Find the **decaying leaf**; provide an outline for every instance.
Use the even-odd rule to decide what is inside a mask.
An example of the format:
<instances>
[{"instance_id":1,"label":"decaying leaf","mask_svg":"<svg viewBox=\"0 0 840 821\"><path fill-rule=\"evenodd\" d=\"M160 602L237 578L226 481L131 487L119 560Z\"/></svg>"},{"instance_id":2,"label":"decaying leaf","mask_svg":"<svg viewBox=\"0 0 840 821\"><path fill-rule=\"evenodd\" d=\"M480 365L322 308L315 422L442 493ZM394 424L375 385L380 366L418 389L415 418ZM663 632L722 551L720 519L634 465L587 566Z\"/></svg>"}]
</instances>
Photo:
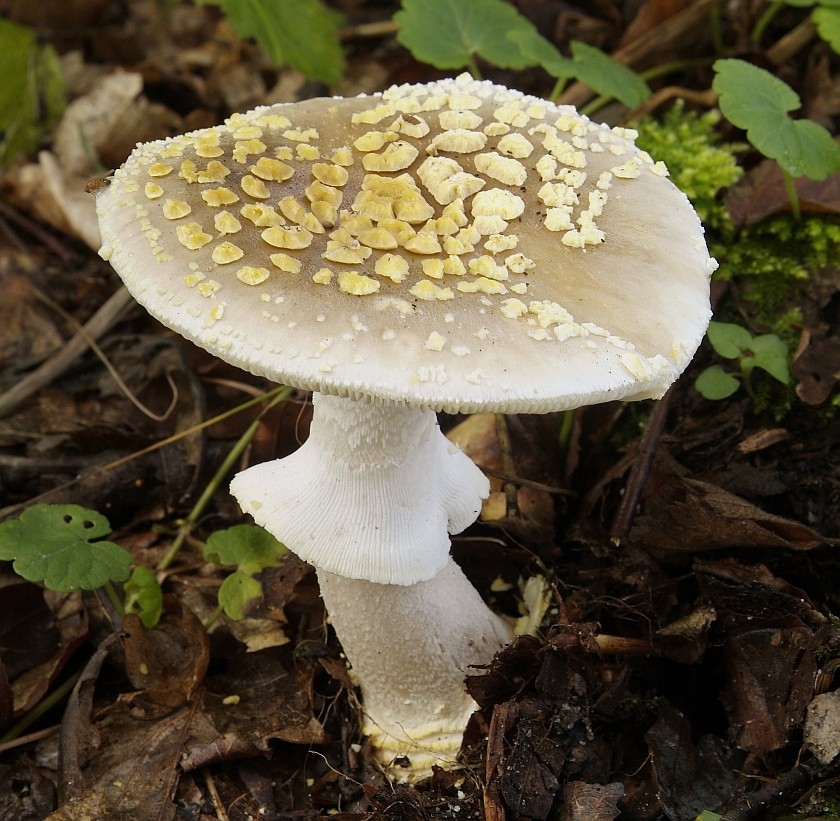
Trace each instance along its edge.
<instances>
[{"instance_id":1,"label":"decaying leaf","mask_svg":"<svg viewBox=\"0 0 840 821\"><path fill-rule=\"evenodd\" d=\"M624 786L619 781L607 784L591 784L581 781L572 781L565 788L561 821L612 821L621 813L617 805L624 793Z\"/></svg>"},{"instance_id":2,"label":"decaying leaf","mask_svg":"<svg viewBox=\"0 0 840 821\"><path fill-rule=\"evenodd\" d=\"M806 549L817 547L825 541L819 534L800 522L771 514L742 498L715 485L682 475L672 466L666 466L658 462L656 472L646 486L643 511L634 521L630 536L634 544L658 551L688 553L736 547Z\"/></svg>"}]
</instances>

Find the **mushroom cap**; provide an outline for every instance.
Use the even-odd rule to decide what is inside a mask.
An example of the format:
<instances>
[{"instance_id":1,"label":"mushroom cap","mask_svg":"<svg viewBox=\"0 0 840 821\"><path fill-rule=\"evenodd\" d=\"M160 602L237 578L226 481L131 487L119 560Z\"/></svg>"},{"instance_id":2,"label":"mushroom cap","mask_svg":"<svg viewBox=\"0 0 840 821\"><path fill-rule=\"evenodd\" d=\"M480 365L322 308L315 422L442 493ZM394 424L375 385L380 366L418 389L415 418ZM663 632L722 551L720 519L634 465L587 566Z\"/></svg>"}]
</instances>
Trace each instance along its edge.
<instances>
[{"instance_id":1,"label":"mushroom cap","mask_svg":"<svg viewBox=\"0 0 840 821\"><path fill-rule=\"evenodd\" d=\"M234 365L281 383L330 394L455 411L544 412L615 399L659 397L684 369L703 337L709 318L709 278L715 266L707 251L700 222L686 197L666 178L667 171L633 144L633 131L596 124L574 110L464 75L428 84L399 86L369 97L316 99L262 108L230 117L224 125L138 146L96 198L106 257L137 300L164 324Z\"/></svg>"}]
</instances>

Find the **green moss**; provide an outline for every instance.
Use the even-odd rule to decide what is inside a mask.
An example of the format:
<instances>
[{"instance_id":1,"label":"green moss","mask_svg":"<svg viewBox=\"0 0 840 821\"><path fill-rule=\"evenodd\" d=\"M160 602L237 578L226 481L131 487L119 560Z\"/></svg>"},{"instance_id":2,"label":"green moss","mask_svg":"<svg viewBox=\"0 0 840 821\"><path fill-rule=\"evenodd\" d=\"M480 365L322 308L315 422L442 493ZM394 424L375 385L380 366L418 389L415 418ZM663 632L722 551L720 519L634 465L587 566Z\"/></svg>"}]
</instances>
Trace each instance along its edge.
<instances>
[{"instance_id":1,"label":"green moss","mask_svg":"<svg viewBox=\"0 0 840 821\"><path fill-rule=\"evenodd\" d=\"M767 327L790 342L798 335L797 326L801 319L802 286L840 259L840 220L817 217L809 217L796 221L790 214L771 218L741 231L737 237L725 243L714 243L713 253L720 264L716 279L733 280L742 298L753 306L753 318L756 324Z\"/></svg>"},{"instance_id":2,"label":"green moss","mask_svg":"<svg viewBox=\"0 0 840 821\"><path fill-rule=\"evenodd\" d=\"M713 110L700 114L692 111L686 111L682 100L678 100L661 121L648 117L634 124L639 133L637 144L656 160L661 160L667 165L673 182L688 196L706 228L726 232L732 227L729 217L718 195L722 190L731 186L741 178L743 171L735 160L735 155L744 150L744 144L721 143L716 127L721 118L719 111Z\"/></svg>"}]
</instances>

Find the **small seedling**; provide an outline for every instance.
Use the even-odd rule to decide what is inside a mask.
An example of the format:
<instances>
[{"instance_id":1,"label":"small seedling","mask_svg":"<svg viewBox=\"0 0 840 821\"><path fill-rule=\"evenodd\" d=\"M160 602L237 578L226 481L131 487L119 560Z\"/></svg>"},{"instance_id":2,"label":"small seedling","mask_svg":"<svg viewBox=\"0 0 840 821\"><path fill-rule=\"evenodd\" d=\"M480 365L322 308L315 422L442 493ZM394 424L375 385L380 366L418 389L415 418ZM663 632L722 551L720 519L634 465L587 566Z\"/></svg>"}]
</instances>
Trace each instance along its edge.
<instances>
[{"instance_id":1,"label":"small seedling","mask_svg":"<svg viewBox=\"0 0 840 821\"><path fill-rule=\"evenodd\" d=\"M262 595L262 588L256 575L266 568L276 566L287 551L286 547L261 527L254 525L237 525L225 530L215 532L208 539L203 551L205 559L216 564L235 566L236 570L226 578L219 589L218 598L220 607L230 619L239 620L245 616L248 606Z\"/></svg>"},{"instance_id":2,"label":"small seedling","mask_svg":"<svg viewBox=\"0 0 840 821\"><path fill-rule=\"evenodd\" d=\"M231 25L242 38L252 37L263 47L275 65L290 65L310 79L332 84L337 83L341 78L344 66L338 30L342 17L319 0L295 0L291 2L274 2L270 0L197 0L199 5L213 4L220 7Z\"/></svg>"},{"instance_id":3,"label":"small seedling","mask_svg":"<svg viewBox=\"0 0 840 821\"><path fill-rule=\"evenodd\" d=\"M147 627L152 627L159 620L162 604L162 594L154 574L148 568L136 567L125 587L126 603L120 602L112 583L128 579L131 571L131 555L118 544L101 539L112 532L108 519L96 512L74 504L60 505L36 504L24 511L18 519L0 523L0 560L12 561L15 572L28 581L44 584L45 588L58 592L104 589L119 613L136 612Z\"/></svg>"},{"instance_id":4,"label":"small seedling","mask_svg":"<svg viewBox=\"0 0 840 821\"><path fill-rule=\"evenodd\" d=\"M765 70L739 59L719 59L713 65L716 75L712 88L720 94L719 104L722 113L733 125L745 130L749 141L758 151L779 164L783 174L794 214L799 215L798 199L793 184L793 178L804 176L814 180L822 180L840 169L840 147L825 128L808 119L792 120L787 113L801 108L801 98L790 86Z\"/></svg>"},{"instance_id":5,"label":"small seedling","mask_svg":"<svg viewBox=\"0 0 840 821\"><path fill-rule=\"evenodd\" d=\"M790 384L787 345L776 334L766 334L753 337L746 328L736 324L712 321L709 326L707 335L713 349L719 356L735 362L738 370L728 370L718 364L708 367L698 376L695 385L699 393L706 399L719 400L732 396L742 384L754 402L756 398L750 379L752 371L756 368L763 370L784 385Z\"/></svg>"}]
</instances>

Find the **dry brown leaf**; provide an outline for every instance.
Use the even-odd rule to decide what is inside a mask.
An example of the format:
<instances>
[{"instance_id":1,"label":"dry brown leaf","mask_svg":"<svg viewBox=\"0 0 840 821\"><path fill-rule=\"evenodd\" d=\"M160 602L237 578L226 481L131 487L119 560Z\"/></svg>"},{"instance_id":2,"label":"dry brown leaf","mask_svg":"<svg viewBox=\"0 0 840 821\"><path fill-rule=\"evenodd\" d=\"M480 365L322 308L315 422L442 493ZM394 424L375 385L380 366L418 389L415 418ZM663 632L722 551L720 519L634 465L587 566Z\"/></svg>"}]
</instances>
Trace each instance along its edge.
<instances>
[{"instance_id":1,"label":"dry brown leaf","mask_svg":"<svg viewBox=\"0 0 840 821\"><path fill-rule=\"evenodd\" d=\"M791 617L782 625L754 630L731 637L726 642L725 651L729 682L726 695L731 714L731 722L737 734L736 743L741 748L762 755L781 748L786 744L793 729L800 726L806 708L813 695L816 669L813 635L797 618Z\"/></svg>"},{"instance_id":2,"label":"dry brown leaf","mask_svg":"<svg viewBox=\"0 0 840 821\"><path fill-rule=\"evenodd\" d=\"M581 781L572 781L565 788L561 821L613 821L621 812L617 805L624 793L624 787L622 783L616 782L605 784L591 784Z\"/></svg>"},{"instance_id":3,"label":"dry brown leaf","mask_svg":"<svg viewBox=\"0 0 840 821\"><path fill-rule=\"evenodd\" d=\"M777 163L772 160L765 160L745 175L739 183L728 192L725 203L733 222L740 227L754 225L772 214L790 212L790 201L781 171ZM832 174L824 180L816 181L803 177L795 178L794 183L803 213L830 215L840 213L840 175Z\"/></svg>"},{"instance_id":4,"label":"dry brown leaf","mask_svg":"<svg viewBox=\"0 0 840 821\"><path fill-rule=\"evenodd\" d=\"M645 490L643 511L635 520L630 532L631 542L655 551L694 552L736 547L810 549L825 543L825 539L802 523L768 513L744 499L709 483L679 475L674 468L660 461Z\"/></svg>"}]
</instances>

